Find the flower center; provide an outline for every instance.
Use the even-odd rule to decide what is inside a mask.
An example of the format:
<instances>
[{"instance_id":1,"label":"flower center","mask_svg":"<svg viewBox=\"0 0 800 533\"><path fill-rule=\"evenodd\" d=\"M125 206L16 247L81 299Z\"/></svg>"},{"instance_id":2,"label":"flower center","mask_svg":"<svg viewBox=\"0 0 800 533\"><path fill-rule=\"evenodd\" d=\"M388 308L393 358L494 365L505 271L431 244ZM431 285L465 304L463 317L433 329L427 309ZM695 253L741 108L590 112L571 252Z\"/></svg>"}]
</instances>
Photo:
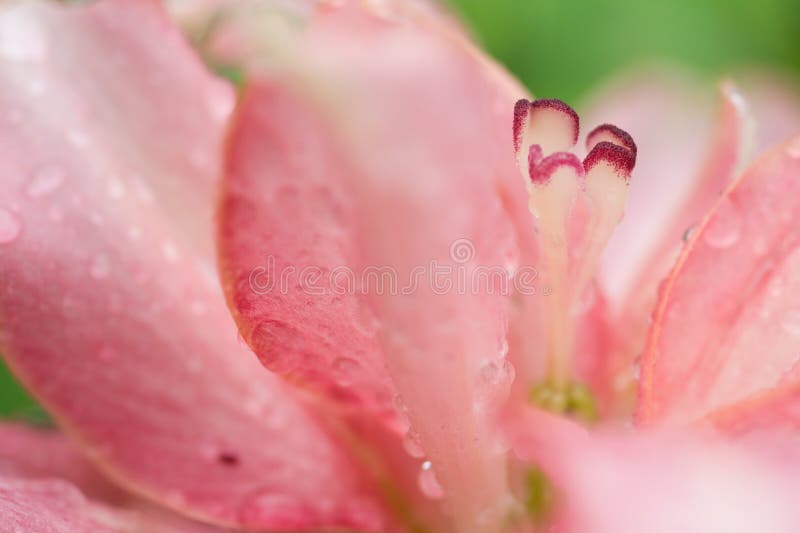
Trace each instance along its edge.
<instances>
[{"instance_id":1,"label":"flower center","mask_svg":"<svg viewBox=\"0 0 800 533\"><path fill-rule=\"evenodd\" d=\"M629 177L636 159L636 146L629 134L618 128L607 124L599 126L588 135L586 141L588 154L582 161L571 151L576 145L579 134L579 118L576 112L561 100L528 100L517 101L514 112L514 145L519 166L528 184L529 208L534 216L540 243L540 274L551 291L541 302L545 326L548 375L539 392L546 390L555 397L570 398L575 385L571 383L575 338L575 318L581 311L581 303L592 282L601 253L613 230L622 218Z\"/></svg>"}]
</instances>

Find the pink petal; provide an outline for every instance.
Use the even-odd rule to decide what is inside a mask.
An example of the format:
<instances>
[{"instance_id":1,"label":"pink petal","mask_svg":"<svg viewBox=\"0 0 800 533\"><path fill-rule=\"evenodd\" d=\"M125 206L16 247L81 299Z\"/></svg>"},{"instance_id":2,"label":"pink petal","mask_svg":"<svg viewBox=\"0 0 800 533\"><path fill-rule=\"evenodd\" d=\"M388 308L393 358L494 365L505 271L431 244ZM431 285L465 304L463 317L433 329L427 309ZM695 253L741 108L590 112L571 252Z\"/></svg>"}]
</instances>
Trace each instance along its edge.
<instances>
[{"instance_id":1,"label":"pink petal","mask_svg":"<svg viewBox=\"0 0 800 533\"><path fill-rule=\"evenodd\" d=\"M278 254L281 264L313 264L328 270L342 264L360 274L366 266L391 268L402 291L414 267L437 264L463 269L468 277L480 263L502 269L516 264L517 246L498 188L513 192L512 205L525 207L525 192L510 149L510 128L514 96L494 69L487 71L484 59L462 41L445 38L434 23L410 9L392 24L352 3L317 13L293 54L300 77L279 83L268 72L249 88L232 139L231 158L221 220L221 248L230 300L249 341L270 366L288 371L289 377L339 399L335 362L344 356L353 360L349 372L359 404L378 412L383 391L397 390L436 474L460 529L480 528L479 514L491 524L500 519L505 489L502 455L495 451L482 411L508 388L512 375L501 354L505 328L502 295L487 295L485 286L476 292L434 291L424 272L409 295L367 287L369 308L351 296L310 295L291 286L290 293L256 298L248 287L249 273L269 254Z\"/></svg>"},{"instance_id":2,"label":"pink petal","mask_svg":"<svg viewBox=\"0 0 800 533\"><path fill-rule=\"evenodd\" d=\"M609 243L603 268L602 280L607 288L614 315L615 346L605 363L609 380L624 392L631 389L632 381L624 379L630 374L633 358L640 354L645 340L651 311L657 299L657 285L669 272L691 227L701 219L731 181L743 162L748 134L746 105L738 90L729 82L724 82L720 89L720 106L711 142L703 161L696 169L682 169L687 163L682 145L670 143L671 149L656 145L652 138L644 136L641 154L639 161L644 164L634 172L625 217ZM672 212L664 214L656 224L650 209L661 209L662 202L668 204ZM626 292L614 289L622 276L629 276ZM638 242L648 247L640 258L635 259ZM659 155L663 158L665 152L670 152L675 164L657 160ZM657 163L673 170L677 174L667 176ZM681 184L681 171L692 179Z\"/></svg>"},{"instance_id":3,"label":"pink petal","mask_svg":"<svg viewBox=\"0 0 800 533\"><path fill-rule=\"evenodd\" d=\"M112 502L119 501L125 497L123 492L100 474L86 459L77 447L63 433L53 430L36 429L20 424L7 423L0 425L0 476L11 477L38 478L49 477L60 478L73 484L89 497Z\"/></svg>"},{"instance_id":4,"label":"pink petal","mask_svg":"<svg viewBox=\"0 0 800 533\"><path fill-rule=\"evenodd\" d=\"M222 529L193 522L156 509L124 509L112 507L86 499L77 488L65 481L52 479L30 480L0 475L0 527L3 531L33 533L220 533Z\"/></svg>"},{"instance_id":5,"label":"pink petal","mask_svg":"<svg viewBox=\"0 0 800 533\"><path fill-rule=\"evenodd\" d=\"M800 270L800 232L796 223L800 183L796 178L800 170L800 138L796 137L772 150L755 162L717 204L688 244L662 290L642 363L639 412L639 423L676 422L691 420L711 411L742 400L761 390L773 387L795 365L800 347L800 310L797 306Z\"/></svg>"},{"instance_id":6,"label":"pink petal","mask_svg":"<svg viewBox=\"0 0 800 533\"><path fill-rule=\"evenodd\" d=\"M765 442L759 447L739 447L692 435L643 435L612 433L582 437L552 430L558 427L540 419L538 425L516 430L513 434L515 447L521 458L537 460L537 466L545 470L557 491L553 530L565 533L637 533L644 530L650 533L706 533L710 532L747 533L763 532L788 533L800 528L800 515L795 500L800 470L797 454L784 454L781 448ZM559 448L543 462L539 451L543 448Z\"/></svg>"},{"instance_id":7,"label":"pink petal","mask_svg":"<svg viewBox=\"0 0 800 533\"><path fill-rule=\"evenodd\" d=\"M757 393L735 404L727 406L708 415L702 422L725 434L741 438L781 432L794 433L800 426L800 368L796 366L784 376L780 383L774 388Z\"/></svg>"},{"instance_id":8,"label":"pink petal","mask_svg":"<svg viewBox=\"0 0 800 533\"><path fill-rule=\"evenodd\" d=\"M588 130L602 123L614 124L630 134L638 146L637 162L629 188L624 217L608 244L601 265L600 280L615 316L623 308L647 262L660 242L664 229L683 200L683 194L694 182L713 124L711 93L702 91L701 85L680 71L666 70L651 70L626 75L607 84L590 97L582 118Z\"/></svg>"},{"instance_id":9,"label":"pink petal","mask_svg":"<svg viewBox=\"0 0 800 533\"><path fill-rule=\"evenodd\" d=\"M309 411L240 344L219 290L213 266L212 221L220 139L233 100L229 88L210 78L156 2L118 0L71 8L45 3L26 3L5 9L0 17L2 44L0 114L0 310L3 316L3 351L14 372L88 451L93 461L113 478L138 493L215 523L274 529L329 527L377 529L383 518L358 468Z\"/></svg>"}]
</instances>

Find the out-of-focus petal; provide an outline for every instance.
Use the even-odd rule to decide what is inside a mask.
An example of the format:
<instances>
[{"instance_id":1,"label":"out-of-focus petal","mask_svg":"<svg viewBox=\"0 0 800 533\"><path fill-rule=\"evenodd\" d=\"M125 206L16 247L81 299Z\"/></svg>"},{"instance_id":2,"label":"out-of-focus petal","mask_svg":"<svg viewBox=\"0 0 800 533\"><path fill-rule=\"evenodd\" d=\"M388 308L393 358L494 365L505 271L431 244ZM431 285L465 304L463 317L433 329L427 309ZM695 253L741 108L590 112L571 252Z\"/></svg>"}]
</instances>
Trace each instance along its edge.
<instances>
[{"instance_id":1,"label":"out-of-focus petal","mask_svg":"<svg viewBox=\"0 0 800 533\"><path fill-rule=\"evenodd\" d=\"M638 419L641 424L688 421L774 386L794 367L800 347L800 309L797 304L800 275L800 232L795 220L800 200L800 137L796 137L773 149L756 161L720 200L687 245L662 290L642 362Z\"/></svg>"},{"instance_id":2,"label":"out-of-focus petal","mask_svg":"<svg viewBox=\"0 0 800 533\"><path fill-rule=\"evenodd\" d=\"M755 150L761 151L782 141L800 131L800 80L793 78L787 73L774 72L756 69L735 72L733 78L746 97L751 114L754 118L755 140Z\"/></svg>"},{"instance_id":3,"label":"out-of-focus petal","mask_svg":"<svg viewBox=\"0 0 800 533\"><path fill-rule=\"evenodd\" d=\"M159 509L122 509L87 499L77 488L66 481L55 479L24 479L0 474L0 525L3 531L33 533L218 533L226 530L189 521Z\"/></svg>"},{"instance_id":4,"label":"out-of-focus petal","mask_svg":"<svg viewBox=\"0 0 800 533\"><path fill-rule=\"evenodd\" d=\"M697 162L697 168L689 171L691 179L684 182L654 165L657 154L669 151L665 146L646 144L641 148L639 160L644 162L644 168L637 170L631 185L631 200L626 206L626 216L612 238L603 269L604 280L613 306L613 349L604 361L606 381L611 389L616 389L620 399L633 389L633 359L641 353L649 324L650 314L657 299L657 287L669 272L679 253L685 237L716 201L741 167L751 135L746 105L738 89L729 82L723 82L720 87L720 105L711 141L703 160ZM671 210L657 225L648 226L649 208L662 202L665 195ZM647 250L638 260L624 250L623 246L632 243L635 251L637 242L646 246ZM615 292L614 283L632 267L632 276L621 293ZM678 144L672 155L677 161L684 157ZM641 219L651 232L642 240ZM683 162L678 161L674 172L681 172Z\"/></svg>"},{"instance_id":5,"label":"out-of-focus petal","mask_svg":"<svg viewBox=\"0 0 800 533\"><path fill-rule=\"evenodd\" d=\"M660 236L685 197L685 193L694 181L704 154L713 123L713 107L710 92L704 92L700 83L679 71L657 70L630 74L614 80L589 97L582 116L588 125L610 122L628 132L635 140L638 147L636 166L630 183L624 217L607 245L600 269L600 281L615 315L622 309L644 266L660 242Z\"/></svg>"},{"instance_id":6,"label":"out-of-focus petal","mask_svg":"<svg viewBox=\"0 0 800 533\"><path fill-rule=\"evenodd\" d=\"M274 529L329 527L376 529L383 518L357 467L333 437L279 380L266 372L237 338L214 272L212 218L222 132L233 103L230 89L208 75L156 1L112 0L72 8L44 2L16 3L0 8L0 166L0 311L2 318L2 350L13 371L83 446L97 465L126 487L181 511L217 523Z\"/></svg>"},{"instance_id":7,"label":"out-of-focus petal","mask_svg":"<svg viewBox=\"0 0 800 533\"><path fill-rule=\"evenodd\" d=\"M522 458L531 460L546 472L555 487L555 507L551 512L555 531L567 533L635 533L644 530L655 533L707 533L713 531L744 533L770 532L785 533L795 531L800 523L800 513L793 498L797 490L800 465L796 454L784 454L781 448L765 441L761 447L735 446L700 436L604 434L565 439L563 433L552 433L546 422L540 420L538 425L513 433L515 448ZM548 455L548 462L540 463L540 449L557 446L559 452Z\"/></svg>"},{"instance_id":8,"label":"out-of-focus petal","mask_svg":"<svg viewBox=\"0 0 800 533\"><path fill-rule=\"evenodd\" d=\"M284 366L291 355L294 379L309 382L336 398L337 359L351 359L346 377L374 396L380 388L399 391L412 425L432 466L462 530L497 527L505 499L503 456L493 449L483 410L504 395L513 376L502 356L505 328L502 294L487 294L496 276L460 290L455 276L462 272L470 285L479 264L497 269L502 277L517 262L517 242L498 188L514 192L512 203L525 209L525 192L510 150L510 129L514 95L465 41L448 39L431 20L410 9L385 17L350 1L341 6L321 9L305 27L291 54L297 59L287 73L268 60L247 93L232 143L232 158L221 220L221 248L230 299L251 345L273 366ZM375 317L365 334L357 299L345 294L338 302L330 296L314 296L292 286L291 294L257 299L247 285L251 270L262 264L264 254L286 254L282 262L320 265L326 274L339 265L353 268L359 282L368 267L386 270L397 286L358 285ZM451 273L452 286L435 287L429 271L432 261ZM322 327L331 320L347 334L341 341ZM433 497L438 496L428 471L421 484ZM277 147L274 151L254 151L267 138ZM319 302L334 305L338 316L327 316ZM392 388L386 386L375 369L391 377ZM281 221L295 218L302 231Z\"/></svg>"},{"instance_id":9,"label":"out-of-focus petal","mask_svg":"<svg viewBox=\"0 0 800 533\"><path fill-rule=\"evenodd\" d=\"M125 497L123 492L104 477L82 454L77 446L70 441L68 437L59 431L33 428L20 424L7 423L0 425L0 476L28 478L58 478L72 483L89 497L105 501L119 501Z\"/></svg>"}]
</instances>

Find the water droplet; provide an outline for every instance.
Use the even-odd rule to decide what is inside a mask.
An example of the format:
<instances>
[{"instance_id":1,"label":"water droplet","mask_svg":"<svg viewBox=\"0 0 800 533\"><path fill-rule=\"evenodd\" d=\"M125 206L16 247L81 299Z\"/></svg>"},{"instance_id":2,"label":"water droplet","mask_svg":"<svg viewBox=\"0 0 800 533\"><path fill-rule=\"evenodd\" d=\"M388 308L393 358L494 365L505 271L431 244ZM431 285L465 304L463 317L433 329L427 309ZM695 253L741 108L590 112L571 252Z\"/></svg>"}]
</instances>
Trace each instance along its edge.
<instances>
[{"instance_id":1,"label":"water droplet","mask_svg":"<svg viewBox=\"0 0 800 533\"><path fill-rule=\"evenodd\" d=\"M104 254L99 254L92 259L90 266L90 276L96 279L104 279L110 274L111 266L109 258Z\"/></svg>"},{"instance_id":2,"label":"water droplet","mask_svg":"<svg viewBox=\"0 0 800 533\"><path fill-rule=\"evenodd\" d=\"M788 333L793 336L800 337L800 311L794 310L789 312L783 316L780 322L781 327Z\"/></svg>"},{"instance_id":3,"label":"water droplet","mask_svg":"<svg viewBox=\"0 0 800 533\"><path fill-rule=\"evenodd\" d=\"M307 512L303 505L285 493L267 489L255 493L247 499L240 512L240 519L244 526L256 526L260 527L265 523L280 523L282 518L292 520L299 516L304 516Z\"/></svg>"},{"instance_id":4,"label":"water droplet","mask_svg":"<svg viewBox=\"0 0 800 533\"><path fill-rule=\"evenodd\" d=\"M19 235L22 228L21 223L17 216L9 210L0 207L0 244L9 244L15 241Z\"/></svg>"},{"instance_id":5,"label":"water droplet","mask_svg":"<svg viewBox=\"0 0 800 533\"><path fill-rule=\"evenodd\" d=\"M210 86L206 93L206 102L207 108L213 119L220 121L224 121L229 116L233 109L235 100L231 90L226 84L220 83L215 83Z\"/></svg>"},{"instance_id":6,"label":"water droplet","mask_svg":"<svg viewBox=\"0 0 800 533\"><path fill-rule=\"evenodd\" d=\"M343 357L334 360L332 367L335 382L339 385L345 387L352 385L360 366L358 362L352 359Z\"/></svg>"},{"instance_id":7,"label":"water droplet","mask_svg":"<svg viewBox=\"0 0 800 533\"><path fill-rule=\"evenodd\" d=\"M136 241L140 239L142 235L142 230L137 226L131 226L128 230L127 234L129 239L132 241Z\"/></svg>"},{"instance_id":8,"label":"water droplet","mask_svg":"<svg viewBox=\"0 0 800 533\"><path fill-rule=\"evenodd\" d=\"M107 186L107 190L110 197L115 199L119 199L125 196L126 192L126 188L124 184L120 179L116 177L112 177L109 181Z\"/></svg>"},{"instance_id":9,"label":"water droplet","mask_svg":"<svg viewBox=\"0 0 800 533\"><path fill-rule=\"evenodd\" d=\"M44 60L47 56L49 51L49 45L46 29L42 27L42 22L35 18L31 12L20 8L7 10L0 21L0 54L11 61L32 61L36 62Z\"/></svg>"},{"instance_id":10,"label":"water droplet","mask_svg":"<svg viewBox=\"0 0 800 533\"><path fill-rule=\"evenodd\" d=\"M476 398L476 407L483 410L492 409L498 406L506 400L512 383L515 377L515 370L510 361L505 360L487 362L480 370L477 377Z\"/></svg>"},{"instance_id":11,"label":"water droplet","mask_svg":"<svg viewBox=\"0 0 800 533\"><path fill-rule=\"evenodd\" d=\"M404 448L408 455L414 458L422 458L426 455L418 433L412 428L410 428L404 435L402 443Z\"/></svg>"},{"instance_id":12,"label":"water droplet","mask_svg":"<svg viewBox=\"0 0 800 533\"><path fill-rule=\"evenodd\" d=\"M436 500L441 499L444 495L443 489L439 483L434 472L430 461L425 461L422 465L418 478L418 485L423 494L429 498Z\"/></svg>"},{"instance_id":13,"label":"water droplet","mask_svg":"<svg viewBox=\"0 0 800 533\"><path fill-rule=\"evenodd\" d=\"M142 178L137 176L138 177L133 178L132 183L136 197L138 198L143 205L149 206L155 204L155 197L152 190L146 182Z\"/></svg>"},{"instance_id":14,"label":"water droplet","mask_svg":"<svg viewBox=\"0 0 800 533\"><path fill-rule=\"evenodd\" d=\"M63 169L56 165L48 164L37 169L32 175L32 177L26 189L27 194L31 197L36 198L45 196L53 192L59 188L65 179L65 173Z\"/></svg>"},{"instance_id":15,"label":"water droplet","mask_svg":"<svg viewBox=\"0 0 800 533\"><path fill-rule=\"evenodd\" d=\"M794 159L800 159L800 139L799 139L792 142L787 146L786 151L788 156Z\"/></svg>"},{"instance_id":16,"label":"water droplet","mask_svg":"<svg viewBox=\"0 0 800 533\"><path fill-rule=\"evenodd\" d=\"M171 241L167 240L162 243L162 252L165 258L168 262L172 263L176 262L179 258L179 253L177 247Z\"/></svg>"},{"instance_id":17,"label":"water droplet","mask_svg":"<svg viewBox=\"0 0 800 533\"><path fill-rule=\"evenodd\" d=\"M397 13L387 0L367 0L364 2L366 6L371 14L380 19L386 21L392 21L397 17Z\"/></svg>"},{"instance_id":18,"label":"water droplet","mask_svg":"<svg viewBox=\"0 0 800 533\"><path fill-rule=\"evenodd\" d=\"M68 142L77 148L85 148L90 144L90 140L88 135L84 131L77 129L72 129L67 132L67 138Z\"/></svg>"},{"instance_id":19,"label":"water droplet","mask_svg":"<svg viewBox=\"0 0 800 533\"><path fill-rule=\"evenodd\" d=\"M708 225L703 232L705 241L709 246L717 248L727 248L736 244L740 237L742 226L742 222L741 217L735 206L728 200L723 200Z\"/></svg>"},{"instance_id":20,"label":"water droplet","mask_svg":"<svg viewBox=\"0 0 800 533\"><path fill-rule=\"evenodd\" d=\"M291 326L278 320L263 320L253 329L250 339L251 346L261 359L264 365L275 373L286 374L296 369L303 362L303 355L300 348L296 346L301 336L298 331Z\"/></svg>"},{"instance_id":21,"label":"water droplet","mask_svg":"<svg viewBox=\"0 0 800 533\"><path fill-rule=\"evenodd\" d=\"M498 359L505 359L508 353L509 349L509 345L508 340L504 338L501 343L500 350L499 349Z\"/></svg>"},{"instance_id":22,"label":"water droplet","mask_svg":"<svg viewBox=\"0 0 800 533\"><path fill-rule=\"evenodd\" d=\"M682 235L682 238L683 242L688 242L692 237L696 228L695 224L688 227L687 227Z\"/></svg>"}]
</instances>

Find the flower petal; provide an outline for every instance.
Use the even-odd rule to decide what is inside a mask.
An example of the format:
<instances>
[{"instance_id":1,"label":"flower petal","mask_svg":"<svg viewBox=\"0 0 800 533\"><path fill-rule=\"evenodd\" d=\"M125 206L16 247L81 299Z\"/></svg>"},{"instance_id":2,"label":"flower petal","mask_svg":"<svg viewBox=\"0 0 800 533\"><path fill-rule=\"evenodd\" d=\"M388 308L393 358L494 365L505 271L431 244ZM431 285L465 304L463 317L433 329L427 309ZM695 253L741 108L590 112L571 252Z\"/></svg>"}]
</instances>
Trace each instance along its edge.
<instances>
[{"instance_id":1,"label":"flower petal","mask_svg":"<svg viewBox=\"0 0 800 533\"><path fill-rule=\"evenodd\" d=\"M740 169L749 139L748 116L743 97L729 81L720 85L720 106L711 142L703 161L696 169L683 169L683 165L695 162L683 160L682 145L669 144L670 150L656 144L652 138L645 135L641 161L644 165L632 179L630 200L626 205L626 216L612 237L602 269L601 279L609 293L613 316L614 346L604 363L607 382L615 388L619 399L627 399L634 387L633 374L633 359L640 354L645 341L651 311L657 299L657 286L669 272L691 227L700 221ZM684 171L690 180L666 176L657 164L668 165L677 174ZM656 218L649 210L664 203L668 204L671 211ZM675 165L657 159L667 151L678 161ZM640 257L636 258L639 243L643 246ZM671 135L659 132L660 137Z\"/></svg>"},{"instance_id":2,"label":"flower petal","mask_svg":"<svg viewBox=\"0 0 800 533\"><path fill-rule=\"evenodd\" d=\"M784 453L783 448L767 441L758 447L735 446L697 435L646 435L607 433L581 437L560 431L550 432L546 420L538 419L539 424L514 432L516 450L522 458L535 461L555 486L555 503L550 515L554 530L567 533L633 533L645 530L655 533L706 533L712 531L751 533L766 531L779 533L795 531L800 523L800 515L795 502L800 466L797 455ZM547 456L548 461L542 462L541 448L553 449L559 450Z\"/></svg>"},{"instance_id":3,"label":"flower petal","mask_svg":"<svg viewBox=\"0 0 800 533\"><path fill-rule=\"evenodd\" d=\"M680 422L695 419L711 411L739 401L777 384L795 365L800 347L800 309L797 305L800 274L800 230L795 222L800 190L800 138L796 137L772 150L755 162L720 200L687 245L661 292L643 359L638 419L640 423Z\"/></svg>"},{"instance_id":4,"label":"flower petal","mask_svg":"<svg viewBox=\"0 0 800 533\"><path fill-rule=\"evenodd\" d=\"M220 533L222 529L189 521L158 509L122 509L88 500L77 488L65 481L53 479L31 480L0 475L0 526L5 531L32 533Z\"/></svg>"},{"instance_id":5,"label":"flower petal","mask_svg":"<svg viewBox=\"0 0 800 533\"><path fill-rule=\"evenodd\" d=\"M457 286L438 294L427 271L411 274L435 261L445 269L463 270L468 279L481 264L502 270L515 263L517 254L513 228L497 190L509 186L525 204L523 184L514 165L509 129L515 97L465 42L446 38L432 22L412 9L389 22L353 2L319 12L307 26L300 45L292 52L294 71L263 69L247 91L232 138L228 177L221 219L221 250L229 297L249 342L272 367L285 368L292 357L290 376L334 397L337 359L353 358L350 376L363 396L395 388L437 476L461 529L496 526L505 493L502 455L494 451L479 403L508 387L512 375L501 354L504 335L503 298L484 287L458 294ZM351 268L360 281L366 268L380 269L397 283L397 288L355 285L370 305L363 310L352 294L337 301L329 294L314 296L302 290L258 300L248 286L251 271L263 262L263 254L278 254L282 264L319 265L326 274L338 266ZM438 498L430 473L423 473L423 490ZM364 312L374 312L375 320L364 335ZM379 381L383 373L391 378L392 388ZM301 335L274 334L275 327ZM263 151L267 138L276 150ZM299 221L295 227L284 224L287 218ZM489 523L481 526L479 514ZM332 323L332 333L322 329Z\"/></svg>"},{"instance_id":6,"label":"flower petal","mask_svg":"<svg viewBox=\"0 0 800 533\"><path fill-rule=\"evenodd\" d=\"M37 429L20 424L5 423L0 426L0 476L26 478L58 478L72 483L88 496L95 499L114 502L124 499L124 493L105 478L84 458L79 449L60 431Z\"/></svg>"},{"instance_id":7,"label":"flower petal","mask_svg":"<svg viewBox=\"0 0 800 533\"><path fill-rule=\"evenodd\" d=\"M212 217L222 131L233 103L230 89L209 76L156 2L111 0L79 8L35 1L0 8L0 82L5 89L0 95L0 300L3 352L14 373L86 448L94 462L121 484L181 511L216 523L273 529L328 527L376 529L383 517L359 469L312 413L278 380L265 371L237 338L214 273Z\"/></svg>"}]
</instances>

